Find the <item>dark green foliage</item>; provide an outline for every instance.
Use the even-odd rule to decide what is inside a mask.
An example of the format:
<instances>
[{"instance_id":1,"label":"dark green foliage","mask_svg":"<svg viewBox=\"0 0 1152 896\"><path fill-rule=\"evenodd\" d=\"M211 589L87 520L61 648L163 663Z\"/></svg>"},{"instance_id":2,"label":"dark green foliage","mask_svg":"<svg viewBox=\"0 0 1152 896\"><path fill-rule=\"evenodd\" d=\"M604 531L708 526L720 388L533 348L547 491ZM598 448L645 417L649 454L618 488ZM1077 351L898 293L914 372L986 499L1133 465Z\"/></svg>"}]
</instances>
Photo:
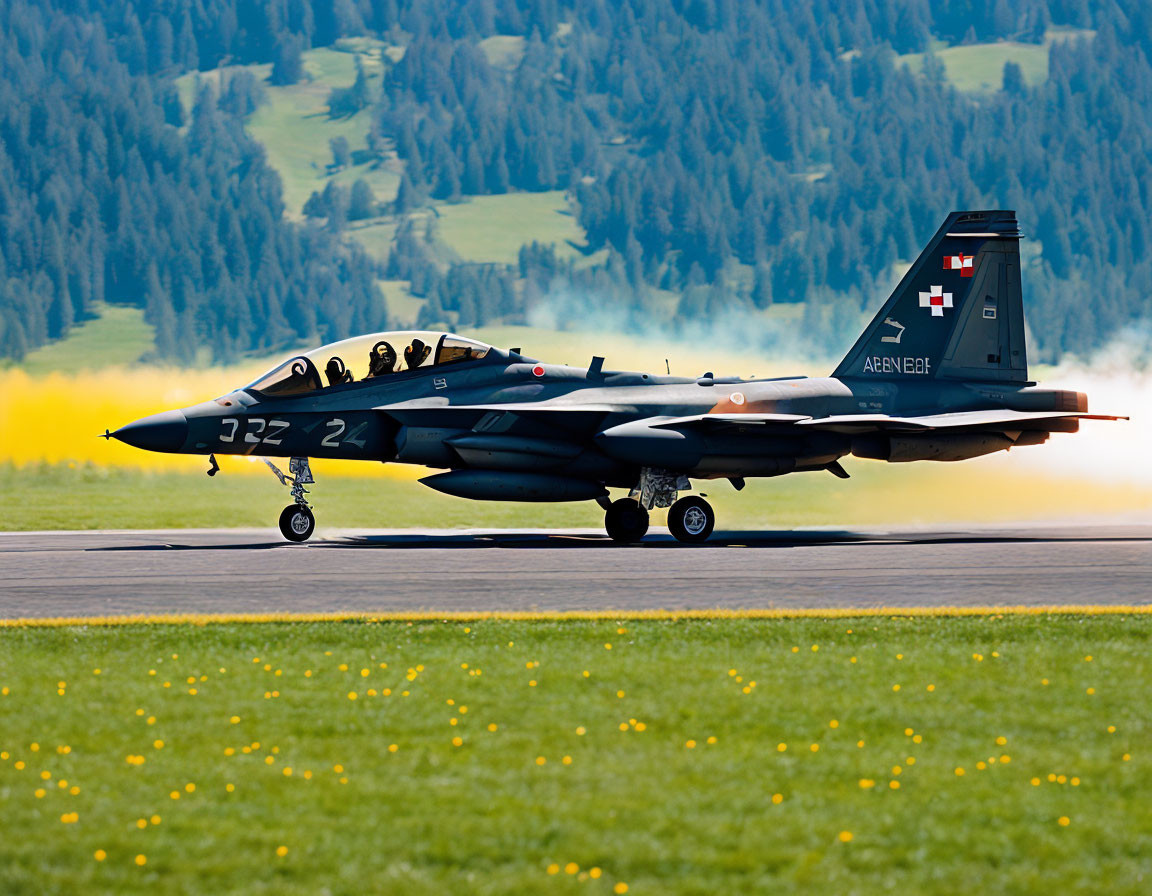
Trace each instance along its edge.
<instances>
[{"instance_id":1,"label":"dark green foliage","mask_svg":"<svg viewBox=\"0 0 1152 896\"><path fill-rule=\"evenodd\" d=\"M1024 273L1036 357L1089 351L1148 316L1152 282L1152 159L1152 5L1136 0L1094 6L1075 0L818 0L803 5L777 0L624 0L618 3L559 0L190 0L129 4L113 0L19 0L0 9L0 220L0 354L15 355L64 331L100 298L157 305L148 295L148 263L171 301L181 352L206 339L224 356L327 326L363 328L351 308L376 308L368 262L332 237L349 220L380 211L372 197L328 190L309 199L304 212L327 226L304 231L283 224L276 179L238 125L260 100L260 87L250 78L229 77L219 100L202 93L193 110L182 109L167 76L196 67L271 62L273 83L291 83L302 76L301 50L358 34L382 36L405 52L372 86L360 62L354 84L331 92L333 117L369 111L368 155L377 163L398 152L405 169L391 212L401 217L434 202L518 190L568 189L592 250L607 250L608 263L575 272L562 265L529 281L521 271L464 265L400 229L391 265L429 302L425 317L475 323L517 319L546 297L562 306L583 290L625 317L646 320L650 286L681 290L685 315L803 301L812 330L876 306L900 261L910 261L947 212L956 207L1013 207L1041 251ZM1038 43L1052 24L1096 29L1097 37L1052 46L1048 82L1030 88L1016 63L1004 66L1002 91L975 98L952 89L939 57L927 54L922 75L898 65L894 54L926 51L933 37L955 44L1008 40ZM478 42L494 35L522 37L521 53L490 65Z\"/></svg>"},{"instance_id":2,"label":"dark green foliage","mask_svg":"<svg viewBox=\"0 0 1152 896\"><path fill-rule=\"evenodd\" d=\"M17 358L91 315L94 304L103 301L140 306L156 329L157 353L166 359L191 360L198 345L209 345L221 360L249 351L270 351L303 340L337 338L385 325L384 306L375 287L376 267L361 251L343 245L325 232L284 222L279 177L266 165L262 148L244 136L240 119L259 103L261 87L247 71L228 77L218 98L218 79L200 86L183 135L173 126L183 120L171 83L131 73L146 66L147 48L138 60L134 27L111 43L103 30L44 4L18 2L0 5L0 355Z\"/></svg>"}]
</instances>

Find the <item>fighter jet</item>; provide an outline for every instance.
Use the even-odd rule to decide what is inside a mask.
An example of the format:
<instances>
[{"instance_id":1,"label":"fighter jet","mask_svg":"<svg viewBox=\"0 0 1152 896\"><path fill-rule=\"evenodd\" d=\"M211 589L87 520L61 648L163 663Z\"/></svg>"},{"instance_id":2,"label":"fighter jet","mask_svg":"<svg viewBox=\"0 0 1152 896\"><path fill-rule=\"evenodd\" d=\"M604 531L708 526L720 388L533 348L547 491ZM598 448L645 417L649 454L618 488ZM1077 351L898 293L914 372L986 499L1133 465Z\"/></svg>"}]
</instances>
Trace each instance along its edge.
<instances>
[{"instance_id":1,"label":"fighter jet","mask_svg":"<svg viewBox=\"0 0 1152 896\"><path fill-rule=\"evenodd\" d=\"M209 455L213 475L218 453L263 457L295 499L280 515L279 527L288 541L306 541L316 528L305 486L313 482L308 458L339 458L420 465L441 470L419 481L437 491L469 499L531 502L597 501L604 510L607 534L618 543L638 542L647 532L651 508L668 507L668 528L679 542L704 542L714 530L715 512L693 489L693 481L726 479L739 491L749 478L822 470L847 479L841 460L849 455L889 462L957 461L1045 442L1051 433L1076 433L1081 420L1126 419L1090 413L1085 393L1041 388L1028 379L1017 222L1014 211L954 211L946 220L831 376L746 379L704 373L695 378L606 370L598 356L585 368L557 365L448 333L418 331L369 334L296 354L244 387L211 401L146 417L105 435L146 450ZM288 475L278 470L269 457L290 457ZM627 490L614 501L608 489Z\"/></svg>"}]
</instances>

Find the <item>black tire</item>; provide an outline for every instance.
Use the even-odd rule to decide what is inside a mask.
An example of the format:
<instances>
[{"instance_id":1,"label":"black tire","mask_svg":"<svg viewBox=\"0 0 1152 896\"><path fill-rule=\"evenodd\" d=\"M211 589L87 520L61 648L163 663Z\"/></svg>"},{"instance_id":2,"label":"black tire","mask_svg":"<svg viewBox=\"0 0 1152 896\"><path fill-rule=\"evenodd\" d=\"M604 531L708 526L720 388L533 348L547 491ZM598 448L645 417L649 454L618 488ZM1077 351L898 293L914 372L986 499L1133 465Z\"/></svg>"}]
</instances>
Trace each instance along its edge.
<instances>
[{"instance_id":1,"label":"black tire","mask_svg":"<svg viewBox=\"0 0 1152 896\"><path fill-rule=\"evenodd\" d=\"M623 498L612 503L605 512L605 527L612 540L621 543L632 543L640 541L648 530L649 524L649 513L635 499Z\"/></svg>"},{"instance_id":2,"label":"black tire","mask_svg":"<svg viewBox=\"0 0 1152 896\"><path fill-rule=\"evenodd\" d=\"M688 543L701 543L706 541L712 533L715 525L715 514L709 503L697 496L687 496L676 501L669 510L667 524L671 533L678 541Z\"/></svg>"},{"instance_id":3,"label":"black tire","mask_svg":"<svg viewBox=\"0 0 1152 896\"><path fill-rule=\"evenodd\" d=\"M293 542L304 542L313 534L315 527L315 517L309 508L294 504L285 508L282 512L279 519L279 527L281 532L286 539Z\"/></svg>"}]
</instances>

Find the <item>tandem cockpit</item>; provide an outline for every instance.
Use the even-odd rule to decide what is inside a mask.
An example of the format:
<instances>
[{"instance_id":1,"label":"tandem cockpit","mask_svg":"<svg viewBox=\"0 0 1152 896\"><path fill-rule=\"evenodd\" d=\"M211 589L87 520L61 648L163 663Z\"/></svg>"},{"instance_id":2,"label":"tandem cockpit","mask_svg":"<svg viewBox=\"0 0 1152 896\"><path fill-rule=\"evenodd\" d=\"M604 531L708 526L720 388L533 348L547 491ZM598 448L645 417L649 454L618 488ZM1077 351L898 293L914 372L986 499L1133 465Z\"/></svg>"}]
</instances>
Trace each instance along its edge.
<instances>
[{"instance_id":1,"label":"tandem cockpit","mask_svg":"<svg viewBox=\"0 0 1152 896\"><path fill-rule=\"evenodd\" d=\"M292 396L358 382L378 380L444 366L474 362L495 355L506 356L504 352L489 345L448 333L429 331L394 331L360 336L329 344L295 356L282 363L243 388L264 397Z\"/></svg>"}]
</instances>

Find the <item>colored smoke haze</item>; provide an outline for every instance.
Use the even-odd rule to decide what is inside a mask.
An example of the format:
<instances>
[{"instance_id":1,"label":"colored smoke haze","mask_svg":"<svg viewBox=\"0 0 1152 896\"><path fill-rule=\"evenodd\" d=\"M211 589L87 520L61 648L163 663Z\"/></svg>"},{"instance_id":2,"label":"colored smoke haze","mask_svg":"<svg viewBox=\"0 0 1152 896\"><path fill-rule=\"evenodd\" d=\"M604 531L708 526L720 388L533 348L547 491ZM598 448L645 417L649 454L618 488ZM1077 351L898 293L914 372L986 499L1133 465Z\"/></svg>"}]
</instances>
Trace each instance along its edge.
<instances>
[{"instance_id":1,"label":"colored smoke haze","mask_svg":"<svg viewBox=\"0 0 1152 896\"><path fill-rule=\"evenodd\" d=\"M1046 445L983 457L961 464L921 464L896 467L850 458L844 462L851 473L864 476L881 468L896 492L903 481L937 506L955 495L957 518L970 519L972 508L961 493L986 475L1003 487L997 494L1004 504L1020 503L1018 518L1028 518L1028 503L1040 481L1064 490L1069 515L1089 514L1094 511L1152 513L1152 466L1146 463L1147 446L1152 443L1152 371L1128 342L1101 353L1096 359L1032 371L1042 385L1086 391L1093 412L1132 416L1128 422L1085 421L1078 434L1054 434ZM266 358L242 365L194 370L141 366L32 377L17 368L0 372L0 464L90 463L98 466L192 472L207 468L204 457L147 453L97 435L144 416L219 396L256 377L273 363ZM827 375L828 362L808 360L788 363L773 353L758 358L744 346L738 350L719 342L635 340L621 335L578 332L546 335L526 329L523 334L495 332L477 334L501 345L522 334L525 352L548 359L558 336L563 340L562 363L583 364L596 352L608 356L607 367L661 371L664 355L670 356L673 374L704 372L771 375L794 374ZM420 467L325 460L315 464L320 475L379 477L413 480L428 471ZM1132 486L1130 501L1118 508L1114 496L1098 507L1092 484ZM269 476L263 465L249 458L220 457L224 472ZM934 485L930 496L922 492L927 480Z\"/></svg>"}]
</instances>

